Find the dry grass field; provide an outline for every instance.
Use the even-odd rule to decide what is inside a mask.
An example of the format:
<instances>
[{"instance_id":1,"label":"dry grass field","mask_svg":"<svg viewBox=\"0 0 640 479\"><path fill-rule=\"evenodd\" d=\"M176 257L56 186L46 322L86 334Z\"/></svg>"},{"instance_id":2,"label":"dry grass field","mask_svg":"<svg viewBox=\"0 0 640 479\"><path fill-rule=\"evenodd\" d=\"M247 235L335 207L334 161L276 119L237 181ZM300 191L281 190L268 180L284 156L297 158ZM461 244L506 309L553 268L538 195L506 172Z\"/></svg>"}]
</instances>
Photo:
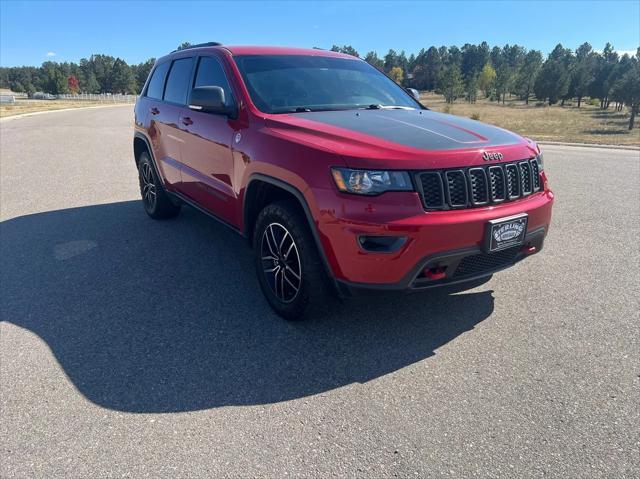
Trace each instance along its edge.
<instances>
[{"instance_id":1,"label":"dry grass field","mask_svg":"<svg viewBox=\"0 0 640 479\"><path fill-rule=\"evenodd\" d=\"M615 112L611 106L608 110L603 110L584 101L579 110L574 102L563 106L536 106L536 101L530 101L530 105L525 105L523 101L508 98L505 105L480 99L474 104L459 100L448 106L441 95L423 92L421 96L422 103L433 110L471 118L502 127L538 141L555 141L585 143L640 146L640 119L636 119L636 129L628 131L629 114L626 108L621 112Z\"/></svg>"},{"instance_id":2,"label":"dry grass field","mask_svg":"<svg viewBox=\"0 0 640 479\"><path fill-rule=\"evenodd\" d=\"M95 101L52 100L16 100L15 104L0 104L0 118L5 117L34 112L54 110L95 106L108 105L111 103L103 103Z\"/></svg>"}]
</instances>

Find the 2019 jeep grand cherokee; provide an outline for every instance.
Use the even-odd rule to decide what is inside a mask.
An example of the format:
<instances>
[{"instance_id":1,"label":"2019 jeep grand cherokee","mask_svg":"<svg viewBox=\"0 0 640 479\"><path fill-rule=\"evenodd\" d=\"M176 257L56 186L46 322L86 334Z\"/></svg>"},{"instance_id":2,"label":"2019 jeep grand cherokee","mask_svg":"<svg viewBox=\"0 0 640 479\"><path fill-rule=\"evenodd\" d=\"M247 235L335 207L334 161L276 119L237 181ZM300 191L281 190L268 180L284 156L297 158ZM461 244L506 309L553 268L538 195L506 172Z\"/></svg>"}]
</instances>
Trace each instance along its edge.
<instances>
[{"instance_id":1,"label":"2019 jeep grand cherokee","mask_svg":"<svg viewBox=\"0 0 640 479\"><path fill-rule=\"evenodd\" d=\"M430 111L418 102L417 93L405 90L362 60L347 55L321 50L263 47L230 47L212 43L173 52L157 61L135 106L134 152L145 210L153 219L176 216L185 202L215 217L251 241L259 282L270 305L285 319L300 319L314 302L323 302L327 283L344 296L362 288L384 290L411 290L479 279L511 265L542 248L550 223L553 195L548 186L539 149L531 140L480 122Z\"/></svg>"}]
</instances>

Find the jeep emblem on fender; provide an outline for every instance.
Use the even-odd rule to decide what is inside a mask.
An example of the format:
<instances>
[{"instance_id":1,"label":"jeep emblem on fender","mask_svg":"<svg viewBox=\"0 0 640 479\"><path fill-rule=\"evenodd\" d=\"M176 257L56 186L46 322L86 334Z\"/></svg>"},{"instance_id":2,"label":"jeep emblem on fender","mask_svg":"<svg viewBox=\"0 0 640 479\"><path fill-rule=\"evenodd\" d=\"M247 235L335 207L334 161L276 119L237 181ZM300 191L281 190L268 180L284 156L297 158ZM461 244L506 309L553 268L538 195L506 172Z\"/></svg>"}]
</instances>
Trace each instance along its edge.
<instances>
[{"instance_id":1,"label":"jeep emblem on fender","mask_svg":"<svg viewBox=\"0 0 640 479\"><path fill-rule=\"evenodd\" d=\"M484 161L490 161L497 160L495 161L502 160L503 158L503 154L498 152L493 153L487 152L485 150L482 157Z\"/></svg>"}]
</instances>

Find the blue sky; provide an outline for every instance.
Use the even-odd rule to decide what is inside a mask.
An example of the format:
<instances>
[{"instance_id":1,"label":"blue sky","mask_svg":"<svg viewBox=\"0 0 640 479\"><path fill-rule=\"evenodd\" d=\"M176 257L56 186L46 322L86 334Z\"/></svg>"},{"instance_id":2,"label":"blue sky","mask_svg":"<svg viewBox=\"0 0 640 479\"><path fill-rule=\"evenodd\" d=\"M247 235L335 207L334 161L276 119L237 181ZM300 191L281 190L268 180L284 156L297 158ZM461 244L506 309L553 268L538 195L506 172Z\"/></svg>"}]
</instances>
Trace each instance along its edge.
<instances>
[{"instance_id":1,"label":"blue sky","mask_svg":"<svg viewBox=\"0 0 640 479\"><path fill-rule=\"evenodd\" d=\"M558 42L573 49L586 40L600 51L608 40L619 51L634 51L640 44L640 0L612 1L527 2L522 1L482 2L389 2L385 1L301 2L102 2L96 1L78 2L28 2L0 0L0 66L39 65L45 60L76 61L93 53L104 53L120 57L129 63L136 63L165 54L184 41L196 42L217 41L228 44L282 45L330 48L332 44L351 44L363 55L372 49L383 55L390 47L410 53L431 45L461 45L486 40L491 46L516 43L548 53Z\"/></svg>"}]
</instances>

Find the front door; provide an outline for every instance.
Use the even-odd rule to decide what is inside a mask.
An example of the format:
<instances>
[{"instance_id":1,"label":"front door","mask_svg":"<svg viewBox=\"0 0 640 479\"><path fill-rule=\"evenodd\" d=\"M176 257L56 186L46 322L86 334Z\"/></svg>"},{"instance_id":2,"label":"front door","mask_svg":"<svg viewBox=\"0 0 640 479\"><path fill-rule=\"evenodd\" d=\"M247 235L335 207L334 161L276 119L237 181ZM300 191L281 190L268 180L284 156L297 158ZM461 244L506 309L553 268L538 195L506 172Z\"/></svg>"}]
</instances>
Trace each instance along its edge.
<instances>
[{"instance_id":1,"label":"front door","mask_svg":"<svg viewBox=\"0 0 640 479\"><path fill-rule=\"evenodd\" d=\"M181 191L199 205L227 222L234 223L236 211L236 196L232 187L233 161L231 147L235 133L227 116L200 112L187 108L182 110L179 121L180 128L187 134L181 150L182 178ZM226 104L231 105L234 101L226 76L218 59L211 56L199 57L193 87L208 86L218 86L224 89Z\"/></svg>"}]
</instances>

